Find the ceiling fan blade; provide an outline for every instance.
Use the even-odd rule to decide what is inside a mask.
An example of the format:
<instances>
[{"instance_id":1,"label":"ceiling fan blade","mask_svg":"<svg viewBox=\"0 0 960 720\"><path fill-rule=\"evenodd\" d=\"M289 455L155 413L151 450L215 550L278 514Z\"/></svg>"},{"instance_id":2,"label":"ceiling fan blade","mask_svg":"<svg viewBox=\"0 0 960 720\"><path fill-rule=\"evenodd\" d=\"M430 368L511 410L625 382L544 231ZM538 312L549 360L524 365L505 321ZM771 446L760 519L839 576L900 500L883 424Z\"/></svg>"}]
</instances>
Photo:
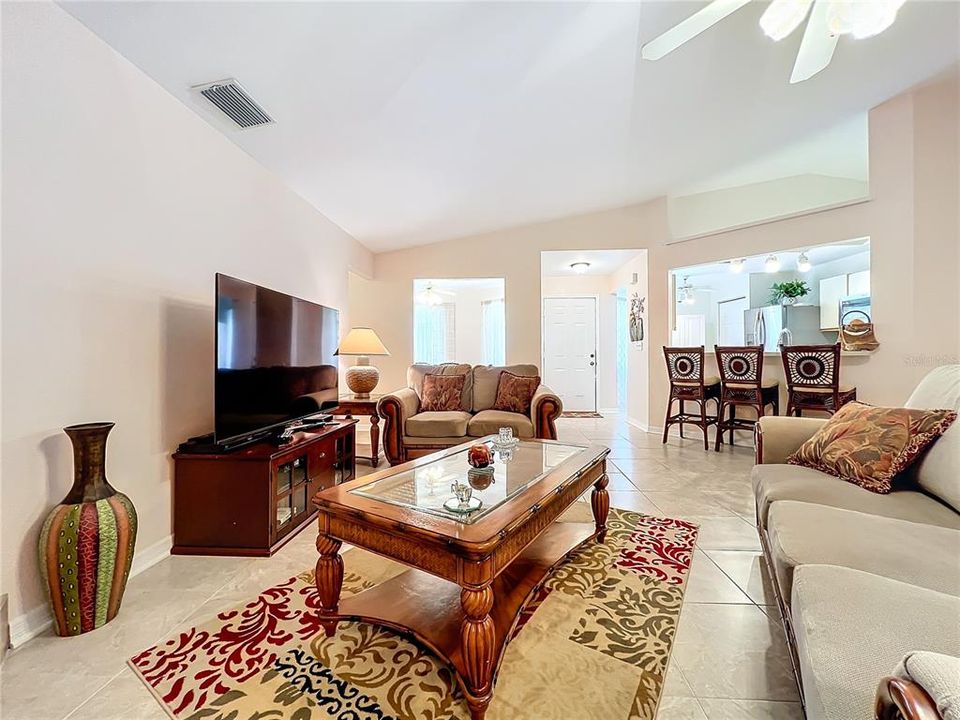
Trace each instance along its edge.
<instances>
[{"instance_id":1,"label":"ceiling fan blade","mask_svg":"<svg viewBox=\"0 0 960 720\"><path fill-rule=\"evenodd\" d=\"M831 62L839 37L830 33L827 20L829 3L824 0L817 0L810 15L801 43L790 80L791 85L807 80L827 67Z\"/></svg>"},{"instance_id":2,"label":"ceiling fan blade","mask_svg":"<svg viewBox=\"0 0 960 720\"><path fill-rule=\"evenodd\" d=\"M675 26L642 46L641 51L642 58L646 60L657 60L684 44L748 3L751 0L715 0L711 3Z\"/></svg>"}]
</instances>

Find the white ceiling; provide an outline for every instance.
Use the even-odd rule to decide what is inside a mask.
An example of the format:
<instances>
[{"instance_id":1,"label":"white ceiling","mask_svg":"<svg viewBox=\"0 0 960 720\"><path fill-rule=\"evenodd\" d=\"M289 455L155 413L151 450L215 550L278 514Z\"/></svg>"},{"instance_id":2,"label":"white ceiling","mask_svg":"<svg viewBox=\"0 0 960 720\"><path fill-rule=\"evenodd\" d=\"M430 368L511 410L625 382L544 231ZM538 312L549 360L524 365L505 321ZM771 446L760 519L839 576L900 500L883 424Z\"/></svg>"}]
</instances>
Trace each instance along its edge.
<instances>
[{"instance_id":1,"label":"white ceiling","mask_svg":"<svg viewBox=\"0 0 960 720\"><path fill-rule=\"evenodd\" d=\"M62 2L69 11L178 98L221 127L189 90L191 85L235 76L278 122L246 131L226 130L228 136L338 224L374 250L390 249L642 201L742 165L858 114L957 62L957 3L908 1L892 29L862 42L842 37L830 68L806 83L788 83L801 33L774 45L756 26L764 4L752 3L659 62L639 62L637 47L701 7L703 2L652 1L617 3L555 2L96 2Z\"/></svg>"},{"instance_id":2,"label":"white ceiling","mask_svg":"<svg viewBox=\"0 0 960 720\"><path fill-rule=\"evenodd\" d=\"M541 251L541 276L546 277L578 275L608 275L619 269L628 262L639 256L644 250L607 250L595 251ZM585 273L576 273L569 266L578 262L587 262L591 264Z\"/></svg>"}]
</instances>

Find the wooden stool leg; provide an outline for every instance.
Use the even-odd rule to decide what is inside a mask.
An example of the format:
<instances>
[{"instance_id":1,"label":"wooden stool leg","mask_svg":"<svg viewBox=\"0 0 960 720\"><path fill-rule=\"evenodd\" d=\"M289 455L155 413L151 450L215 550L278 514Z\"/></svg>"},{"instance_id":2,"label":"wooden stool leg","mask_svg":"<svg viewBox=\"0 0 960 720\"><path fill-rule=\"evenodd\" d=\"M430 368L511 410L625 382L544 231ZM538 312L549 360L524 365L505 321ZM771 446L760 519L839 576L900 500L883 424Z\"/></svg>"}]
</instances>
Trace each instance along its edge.
<instances>
[{"instance_id":1,"label":"wooden stool leg","mask_svg":"<svg viewBox=\"0 0 960 720\"><path fill-rule=\"evenodd\" d=\"M722 400L718 402L718 408L716 432L715 451L719 453L722 442L722 438L725 421L724 420L725 404Z\"/></svg>"},{"instance_id":2,"label":"wooden stool leg","mask_svg":"<svg viewBox=\"0 0 960 720\"><path fill-rule=\"evenodd\" d=\"M701 421L701 428L703 432L704 446L705 451L709 449L708 434L708 427L706 413L706 399L700 399Z\"/></svg>"},{"instance_id":3,"label":"wooden stool leg","mask_svg":"<svg viewBox=\"0 0 960 720\"><path fill-rule=\"evenodd\" d=\"M668 431L671 424L670 421L672 407L673 401L672 397L668 400L668 404L665 417L662 441L664 445L667 441L668 435Z\"/></svg>"}]
</instances>

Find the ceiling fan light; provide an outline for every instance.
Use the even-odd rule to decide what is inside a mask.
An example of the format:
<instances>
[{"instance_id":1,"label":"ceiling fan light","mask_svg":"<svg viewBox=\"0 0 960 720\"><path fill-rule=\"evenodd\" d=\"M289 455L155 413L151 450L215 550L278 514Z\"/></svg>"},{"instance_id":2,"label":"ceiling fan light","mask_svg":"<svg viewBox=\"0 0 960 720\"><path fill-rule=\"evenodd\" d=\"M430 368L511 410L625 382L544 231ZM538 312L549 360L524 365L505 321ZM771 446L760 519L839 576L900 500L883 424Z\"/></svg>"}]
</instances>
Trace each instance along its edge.
<instances>
[{"instance_id":1,"label":"ceiling fan light","mask_svg":"<svg viewBox=\"0 0 960 720\"><path fill-rule=\"evenodd\" d=\"M762 16L759 23L764 33L774 41L779 41L789 36L803 21L807 15L813 0L773 0Z\"/></svg>"},{"instance_id":2,"label":"ceiling fan light","mask_svg":"<svg viewBox=\"0 0 960 720\"><path fill-rule=\"evenodd\" d=\"M892 25L905 0L830 0L827 12L827 24L831 34L838 35L848 34L857 39L864 39L881 33Z\"/></svg>"},{"instance_id":3,"label":"ceiling fan light","mask_svg":"<svg viewBox=\"0 0 960 720\"><path fill-rule=\"evenodd\" d=\"M775 273L780 269L781 265L780 261L776 255L771 254L766 258L764 267L766 273Z\"/></svg>"},{"instance_id":4,"label":"ceiling fan light","mask_svg":"<svg viewBox=\"0 0 960 720\"><path fill-rule=\"evenodd\" d=\"M797 262L797 270L802 273L809 272L812 268L812 264L808 257L805 253L801 253L798 257Z\"/></svg>"}]
</instances>

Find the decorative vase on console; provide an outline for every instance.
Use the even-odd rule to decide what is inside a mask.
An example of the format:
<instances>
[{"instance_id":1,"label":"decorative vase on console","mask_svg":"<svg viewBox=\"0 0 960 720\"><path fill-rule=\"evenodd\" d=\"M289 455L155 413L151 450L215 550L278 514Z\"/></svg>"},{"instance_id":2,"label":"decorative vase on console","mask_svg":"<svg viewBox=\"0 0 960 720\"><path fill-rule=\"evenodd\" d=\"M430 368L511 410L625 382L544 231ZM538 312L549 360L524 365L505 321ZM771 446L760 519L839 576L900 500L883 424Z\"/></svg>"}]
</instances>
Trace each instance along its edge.
<instances>
[{"instance_id":1,"label":"decorative vase on console","mask_svg":"<svg viewBox=\"0 0 960 720\"><path fill-rule=\"evenodd\" d=\"M39 543L40 571L47 589L57 634L63 636L78 635L100 627L114 618L119 609L132 563L137 531L137 514L129 498L116 490L108 483L105 473L105 449L107 436L115 423L102 422L69 426L63 429L73 443L74 461L74 483L67 495L48 515L42 527Z\"/></svg>"}]
</instances>

